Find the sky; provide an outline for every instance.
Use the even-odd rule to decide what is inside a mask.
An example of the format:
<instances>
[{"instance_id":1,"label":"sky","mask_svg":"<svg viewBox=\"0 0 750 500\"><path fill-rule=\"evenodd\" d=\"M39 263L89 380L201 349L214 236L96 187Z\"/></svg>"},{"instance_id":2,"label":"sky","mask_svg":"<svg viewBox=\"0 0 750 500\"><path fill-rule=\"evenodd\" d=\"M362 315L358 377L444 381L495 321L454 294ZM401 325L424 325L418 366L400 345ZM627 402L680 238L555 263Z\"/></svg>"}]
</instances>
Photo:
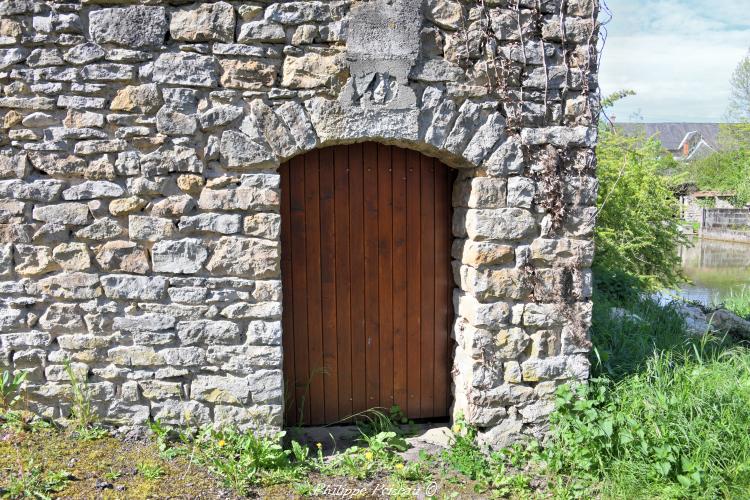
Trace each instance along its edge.
<instances>
[{"instance_id":1,"label":"sky","mask_svg":"<svg viewBox=\"0 0 750 500\"><path fill-rule=\"evenodd\" d=\"M621 122L633 121L652 122L724 122L730 89L729 80L738 63L747 54L750 47L750 0L605 0L614 17L605 27L608 33L600 71L600 84L604 95L623 89L631 89L637 92L636 96L626 98L607 113Z\"/></svg>"}]
</instances>

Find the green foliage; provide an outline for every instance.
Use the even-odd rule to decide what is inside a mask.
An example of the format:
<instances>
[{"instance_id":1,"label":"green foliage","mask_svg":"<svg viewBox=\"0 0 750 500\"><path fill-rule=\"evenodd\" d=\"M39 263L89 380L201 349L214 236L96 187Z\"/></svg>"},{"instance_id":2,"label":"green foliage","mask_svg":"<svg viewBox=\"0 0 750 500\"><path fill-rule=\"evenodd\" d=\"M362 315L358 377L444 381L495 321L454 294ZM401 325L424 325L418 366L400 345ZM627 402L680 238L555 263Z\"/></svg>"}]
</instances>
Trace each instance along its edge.
<instances>
[{"instance_id":1,"label":"green foliage","mask_svg":"<svg viewBox=\"0 0 750 500\"><path fill-rule=\"evenodd\" d=\"M474 489L477 493L481 493L492 498L502 498L527 494L530 490L530 479L526 474L510 473L506 468L510 466L528 465L534 456L526 450L537 450L535 442L524 448L521 444L514 448L488 454L479 448L476 442L476 429L466 424L460 417L453 429L454 433L454 441L451 447L442 453L442 459L454 471L476 482Z\"/></svg>"},{"instance_id":2,"label":"green foliage","mask_svg":"<svg viewBox=\"0 0 750 500\"><path fill-rule=\"evenodd\" d=\"M486 473L487 463L485 454L480 450L476 444L476 430L467 426L461 422L454 425L454 442L452 446L443 453L443 459L450 467L459 473L471 479L475 480Z\"/></svg>"},{"instance_id":3,"label":"green foliage","mask_svg":"<svg viewBox=\"0 0 750 500\"><path fill-rule=\"evenodd\" d=\"M735 206L743 206L750 201L750 137L736 131L750 126L746 125L724 125L725 134L732 134L731 143L720 151L702 159L685 163L682 169L690 181L695 183L702 190L711 190L734 193L731 203Z\"/></svg>"},{"instance_id":4,"label":"green foliage","mask_svg":"<svg viewBox=\"0 0 750 500\"><path fill-rule=\"evenodd\" d=\"M92 400L91 391L86 380L81 380L73 368L69 360L66 360L64 366L71 385L71 419L74 424L76 436L80 439L85 440L94 440L103 438L107 435L107 431L98 426L99 418L92 405L91 400Z\"/></svg>"},{"instance_id":5,"label":"green foliage","mask_svg":"<svg viewBox=\"0 0 750 500\"><path fill-rule=\"evenodd\" d=\"M738 290L737 289L731 290L728 296L724 297L723 302L724 307L739 316L750 320L750 287L744 286Z\"/></svg>"},{"instance_id":6,"label":"green foliage","mask_svg":"<svg viewBox=\"0 0 750 500\"><path fill-rule=\"evenodd\" d=\"M136 465L139 474L148 480L155 480L160 478L164 476L165 472L162 466L159 464L151 462L142 462Z\"/></svg>"},{"instance_id":7,"label":"green foliage","mask_svg":"<svg viewBox=\"0 0 750 500\"><path fill-rule=\"evenodd\" d=\"M4 493L4 498L16 499L27 498L31 498L43 500L48 500L52 498L52 494L56 493L64 489L72 477L67 471L54 471L43 474L41 467L35 466L32 461L28 465L20 470L17 476L13 477L10 481L7 489Z\"/></svg>"},{"instance_id":8,"label":"green foliage","mask_svg":"<svg viewBox=\"0 0 750 500\"><path fill-rule=\"evenodd\" d=\"M727 115L728 121L735 122L750 122L750 55L746 55L740 62L736 68L730 80L731 91Z\"/></svg>"},{"instance_id":9,"label":"green foliage","mask_svg":"<svg viewBox=\"0 0 750 500\"><path fill-rule=\"evenodd\" d=\"M677 249L685 240L678 225L679 205L662 173L675 168L675 162L655 138L623 136L614 131L603 128L600 133L597 151L598 165L597 173L600 184L598 204L599 210L595 235L597 250L594 264L596 273L606 269L615 269L634 278L644 287L653 289L675 285L682 280Z\"/></svg>"},{"instance_id":10,"label":"green foliage","mask_svg":"<svg viewBox=\"0 0 750 500\"><path fill-rule=\"evenodd\" d=\"M226 482L227 486L244 495L252 485L267 485L291 482L302 477L303 469L290 461L291 451L283 448L281 440L286 433L282 432L268 436L242 432L233 428L226 428L217 430L206 426L196 437L197 451L196 456L198 461L208 466Z\"/></svg>"},{"instance_id":11,"label":"green foliage","mask_svg":"<svg viewBox=\"0 0 750 500\"><path fill-rule=\"evenodd\" d=\"M750 437L746 431L750 422L750 350L729 344L723 339L710 338L694 339L685 334L683 321L672 307L660 305L655 299L644 297L618 302L616 295L595 290L592 335L594 347L594 372L599 376L586 385L560 387L557 393L556 409L551 418L552 437L537 458L545 463L555 496L590 496L593 491L605 498L697 498L742 497L750 486ZM613 306L628 314L612 315Z\"/></svg>"},{"instance_id":12,"label":"green foliage","mask_svg":"<svg viewBox=\"0 0 750 500\"><path fill-rule=\"evenodd\" d=\"M554 439L544 454L551 470L593 483L597 482L614 496L646 498L659 497L668 498L737 496L750 489L750 437L746 431L750 422L750 353L746 349L734 348L726 351L696 348L691 354L677 354L669 351L657 352L648 360L645 369L615 384L602 379L571 389L565 385L558 393L558 409L552 419Z\"/></svg>"},{"instance_id":13,"label":"green foliage","mask_svg":"<svg viewBox=\"0 0 750 500\"><path fill-rule=\"evenodd\" d=\"M374 435L370 435L363 433L361 438L362 446L352 446L341 453L332 456L328 462L320 465L320 471L327 475L354 477L358 479L364 479L372 477L377 473L389 470L402 461L394 453L404 451L409 447L401 435L392 431L381 431Z\"/></svg>"},{"instance_id":14,"label":"green foliage","mask_svg":"<svg viewBox=\"0 0 750 500\"><path fill-rule=\"evenodd\" d=\"M0 410L7 411L13 409L20 399L21 395L21 389L26 379L26 372L18 372L14 374L6 370L0 376Z\"/></svg>"},{"instance_id":15,"label":"green foliage","mask_svg":"<svg viewBox=\"0 0 750 500\"><path fill-rule=\"evenodd\" d=\"M623 99L627 97L636 95L635 91L627 89L623 90L620 90L602 98L601 101L601 105L603 109L608 109L615 105L618 101Z\"/></svg>"},{"instance_id":16,"label":"green foliage","mask_svg":"<svg viewBox=\"0 0 750 500\"><path fill-rule=\"evenodd\" d=\"M692 349L691 343L686 340L684 321L672 306L659 304L654 298L641 296L632 284L623 283L611 286L617 291L617 295L610 294L600 289L598 280L595 285L593 315L591 334L594 345L592 373L596 376L604 376L617 380L643 369L653 353L667 350L684 352ZM628 286L634 287L628 293Z\"/></svg>"}]
</instances>

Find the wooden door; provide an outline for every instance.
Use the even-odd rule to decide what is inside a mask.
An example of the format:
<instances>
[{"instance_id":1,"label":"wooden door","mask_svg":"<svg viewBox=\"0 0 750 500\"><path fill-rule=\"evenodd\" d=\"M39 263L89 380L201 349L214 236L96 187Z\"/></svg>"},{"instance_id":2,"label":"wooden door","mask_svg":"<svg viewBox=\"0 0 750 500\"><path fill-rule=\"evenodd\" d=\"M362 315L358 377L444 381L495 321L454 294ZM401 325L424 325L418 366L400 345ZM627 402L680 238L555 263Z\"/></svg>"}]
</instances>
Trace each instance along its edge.
<instances>
[{"instance_id":1,"label":"wooden door","mask_svg":"<svg viewBox=\"0 0 750 500\"><path fill-rule=\"evenodd\" d=\"M451 196L454 172L439 161L405 149L372 143L319 149L292 159L280 167L282 199L283 342L287 425L318 425L338 422L358 412L377 407L388 409L397 404L409 418L447 417L450 397L450 331L453 318L451 258Z\"/></svg>"}]
</instances>

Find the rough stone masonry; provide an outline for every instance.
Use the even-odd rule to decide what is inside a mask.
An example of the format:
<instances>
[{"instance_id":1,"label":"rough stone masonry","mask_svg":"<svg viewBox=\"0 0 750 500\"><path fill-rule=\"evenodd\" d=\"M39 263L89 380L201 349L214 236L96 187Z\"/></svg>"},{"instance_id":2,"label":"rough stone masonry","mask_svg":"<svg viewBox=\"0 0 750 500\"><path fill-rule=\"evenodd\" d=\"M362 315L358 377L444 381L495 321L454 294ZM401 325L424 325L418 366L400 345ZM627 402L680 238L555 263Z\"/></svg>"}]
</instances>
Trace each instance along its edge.
<instances>
[{"instance_id":1,"label":"rough stone masonry","mask_svg":"<svg viewBox=\"0 0 750 500\"><path fill-rule=\"evenodd\" d=\"M88 383L96 409L106 423L134 425L158 418L164 423L233 424L265 430L283 425L282 350L278 164L294 156L327 145L372 140L418 150L460 170L454 191L455 343L453 377L454 414L479 427L484 442L499 445L544 432L557 385L587 378L595 187L597 0L375 0L187 2L151 0L1 0L0 9L0 368L28 372L27 407L51 419L63 418L70 412L70 386L64 363Z\"/></svg>"}]
</instances>

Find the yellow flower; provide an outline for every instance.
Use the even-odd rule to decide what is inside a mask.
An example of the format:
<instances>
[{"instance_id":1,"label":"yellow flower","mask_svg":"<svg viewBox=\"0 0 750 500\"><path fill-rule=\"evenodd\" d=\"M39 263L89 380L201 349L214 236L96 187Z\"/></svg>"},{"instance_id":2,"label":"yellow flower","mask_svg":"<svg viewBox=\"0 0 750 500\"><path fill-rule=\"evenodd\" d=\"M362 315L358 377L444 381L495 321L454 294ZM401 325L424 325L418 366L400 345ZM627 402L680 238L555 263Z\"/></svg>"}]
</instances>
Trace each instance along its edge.
<instances>
[{"instance_id":1,"label":"yellow flower","mask_svg":"<svg viewBox=\"0 0 750 500\"><path fill-rule=\"evenodd\" d=\"M401 470L404 469L404 464L400 463L399 463L395 465L395 467L397 470Z\"/></svg>"},{"instance_id":2,"label":"yellow flower","mask_svg":"<svg viewBox=\"0 0 750 500\"><path fill-rule=\"evenodd\" d=\"M318 442L317 444L316 442L316 446L318 449L322 449L322 443Z\"/></svg>"},{"instance_id":3,"label":"yellow flower","mask_svg":"<svg viewBox=\"0 0 750 500\"><path fill-rule=\"evenodd\" d=\"M461 432L461 427L459 424L455 424L452 429L455 434L457 434Z\"/></svg>"},{"instance_id":4,"label":"yellow flower","mask_svg":"<svg viewBox=\"0 0 750 500\"><path fill-rule=\"evenodd\" d=\"M224 447L226 443L225 440L221 439L223 440L218 441L218 443L217 443L219 447Z\"/></svg>"},{"instance_id":5,"label":"yellow flower","mask_svg":"<svg viewBox=\"0 0 750 500\"><path fill-rule=\"evenodd\" d=\"M373 453L369 451L365 453L365 456L366 460L370 461L373 460Z\"/></svg>"}]
</instances>

